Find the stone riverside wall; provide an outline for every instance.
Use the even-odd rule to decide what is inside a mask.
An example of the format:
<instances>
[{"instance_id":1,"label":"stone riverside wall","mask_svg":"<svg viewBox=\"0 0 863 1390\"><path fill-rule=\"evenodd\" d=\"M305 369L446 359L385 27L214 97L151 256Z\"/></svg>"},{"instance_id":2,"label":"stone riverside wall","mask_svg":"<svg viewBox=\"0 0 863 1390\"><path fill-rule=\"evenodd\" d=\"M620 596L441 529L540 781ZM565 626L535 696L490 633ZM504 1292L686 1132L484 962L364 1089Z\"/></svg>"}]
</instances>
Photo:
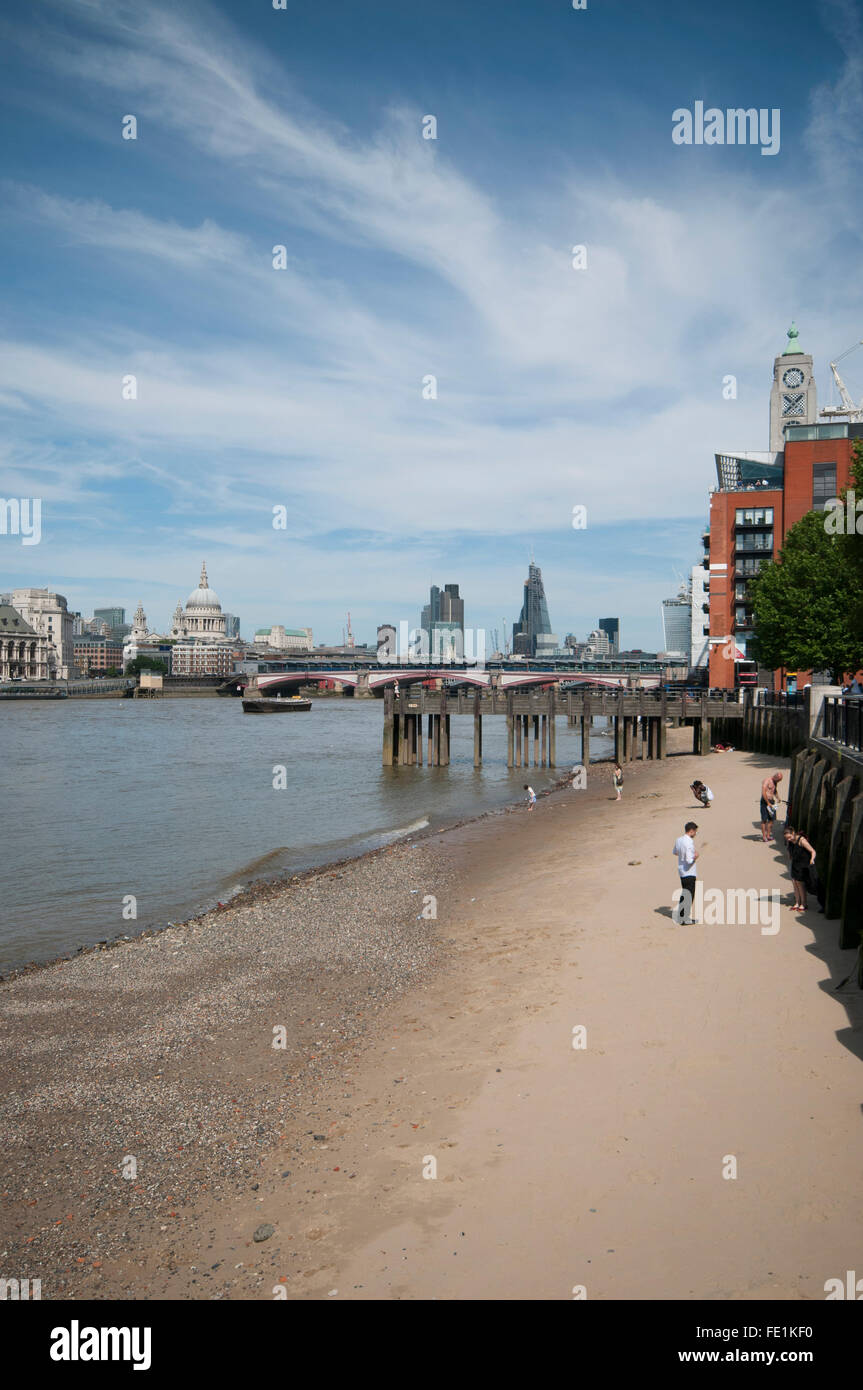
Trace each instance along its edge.
<instances>
[{"instance_id":1,"label":"stone riverside wall","mask_svg":"<svg viewBox=\"0 0 863 1390\"><path fill-rule=\"evenodd\" d=\"M826 891L825 916L840 921L839 946L848 949L859 947L863 931L863 756L816 736L794 754L788 798L787 821L802 830L816 851L816 866Z\"/></svg>"}]
</instances>

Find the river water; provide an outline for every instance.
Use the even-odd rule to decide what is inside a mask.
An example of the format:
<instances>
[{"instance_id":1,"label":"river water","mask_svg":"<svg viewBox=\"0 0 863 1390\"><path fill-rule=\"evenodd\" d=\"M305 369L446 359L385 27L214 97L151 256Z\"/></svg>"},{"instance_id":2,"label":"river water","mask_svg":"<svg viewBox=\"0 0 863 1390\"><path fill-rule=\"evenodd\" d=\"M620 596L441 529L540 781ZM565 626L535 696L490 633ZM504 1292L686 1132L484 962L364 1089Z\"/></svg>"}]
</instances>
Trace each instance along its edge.
<instances>
[{"instance_id":1,"label":"river water","mask_svg":"<svg viewBox=\"0 0 863 1390\"><path fill-rule=\"evenodd\" d=\"M318 699L310 712L258 717L244 715L239 700L219 698L152 700L85 700L0 702L0 782L2 786L4 882L0 915L0 973L32 961L48 960L100 940L185 918L221 900L252 879L275 877L363 852L428 826L442 826L521 799L525 780L539 792L580 760L580 735L561 718L557 720L557 769L506 769L505 719L488 716L483 725L483 767L473 769L473 717L452 717L451 764L445 768L384 768L381 764L382 710L380 701ZM608 755L608 741L594 732L593 758Z\"/></svg>"}]
</instances>

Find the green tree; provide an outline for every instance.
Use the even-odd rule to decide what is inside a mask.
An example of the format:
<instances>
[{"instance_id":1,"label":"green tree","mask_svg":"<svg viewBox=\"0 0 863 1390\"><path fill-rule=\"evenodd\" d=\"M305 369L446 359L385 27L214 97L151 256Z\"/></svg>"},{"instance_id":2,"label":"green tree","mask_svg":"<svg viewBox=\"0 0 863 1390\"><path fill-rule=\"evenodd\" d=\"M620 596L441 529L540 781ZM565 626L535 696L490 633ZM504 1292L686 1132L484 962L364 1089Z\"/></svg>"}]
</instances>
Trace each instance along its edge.
<instances>
[{"instance_id":1,"label":"green tree","mask_svg":"<svg viewBox=\"0 0 863 1390\"><path fill-rule=\"evenodd\" d=\"M142 670L152 670L158 672L167 673L168 668L166 663L159 659L144 655L140 655L126 663L125 672L126 675L136 675Z\"/></svg>"},{"instance_id":2,"label":"green tree","mask_svg":"<svg viewBox=\"0 0 863 1390\"><path fill-rule=\"evenodd\" d=\"M848 537L827 534L824 513L812 511L789 529L776 562L765 565L751 585L755 653L760 663L769 667L830 672L831 679L838 684L844 671L857 669L863 660L863 634L854 616L860 600L860 580L849 553Z\"/></svg>"}]
</instances>

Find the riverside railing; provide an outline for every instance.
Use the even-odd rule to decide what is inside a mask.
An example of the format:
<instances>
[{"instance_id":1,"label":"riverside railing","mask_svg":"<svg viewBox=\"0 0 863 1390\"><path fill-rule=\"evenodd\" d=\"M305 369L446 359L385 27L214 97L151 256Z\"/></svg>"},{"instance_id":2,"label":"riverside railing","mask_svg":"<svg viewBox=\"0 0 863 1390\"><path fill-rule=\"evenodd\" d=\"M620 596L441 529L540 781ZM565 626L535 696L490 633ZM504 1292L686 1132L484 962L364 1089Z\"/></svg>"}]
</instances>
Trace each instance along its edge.
<instances>
[{"instance_id":1,"label":"riverside railing","mask_svg":"<svg viewBox=\"0 0 863 1390\"><path fill-rule=\"evenodd\" d=\"M863 751L863 697L826 696L824 700L824 710L823 737L856 751Z\"/></svg>"}]
</instances>

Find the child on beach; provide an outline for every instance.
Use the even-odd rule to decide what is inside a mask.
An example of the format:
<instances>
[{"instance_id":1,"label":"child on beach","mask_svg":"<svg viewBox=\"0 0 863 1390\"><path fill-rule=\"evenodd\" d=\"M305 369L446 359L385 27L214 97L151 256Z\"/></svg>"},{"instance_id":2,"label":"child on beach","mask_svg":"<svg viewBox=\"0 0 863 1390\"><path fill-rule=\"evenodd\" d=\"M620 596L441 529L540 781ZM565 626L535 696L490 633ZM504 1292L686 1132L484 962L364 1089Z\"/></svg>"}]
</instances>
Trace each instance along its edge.
<instances>
[{"instance_id":1,"label":"child on beach","mask_svg":"<svg viewBox=\"0 0 863 1390\"><path fill-rule=\"evenodd\" d=\"M613 785L616 791L616 800L620 802L623 782L623 775L622 770L619 764L615 764L613 770Z\"/></svg>"},{"instance_id":2,"label":"child on beach","mask_svg":"<svg viewBox=\"0 0 863 1390\"><path fill-rule=\"evenodd\" d=\"M534 789L525 783L524 789L528 794L528 810L529 812L533 810L536 803L536 795Z\"/></svg>"}]
</instances>

